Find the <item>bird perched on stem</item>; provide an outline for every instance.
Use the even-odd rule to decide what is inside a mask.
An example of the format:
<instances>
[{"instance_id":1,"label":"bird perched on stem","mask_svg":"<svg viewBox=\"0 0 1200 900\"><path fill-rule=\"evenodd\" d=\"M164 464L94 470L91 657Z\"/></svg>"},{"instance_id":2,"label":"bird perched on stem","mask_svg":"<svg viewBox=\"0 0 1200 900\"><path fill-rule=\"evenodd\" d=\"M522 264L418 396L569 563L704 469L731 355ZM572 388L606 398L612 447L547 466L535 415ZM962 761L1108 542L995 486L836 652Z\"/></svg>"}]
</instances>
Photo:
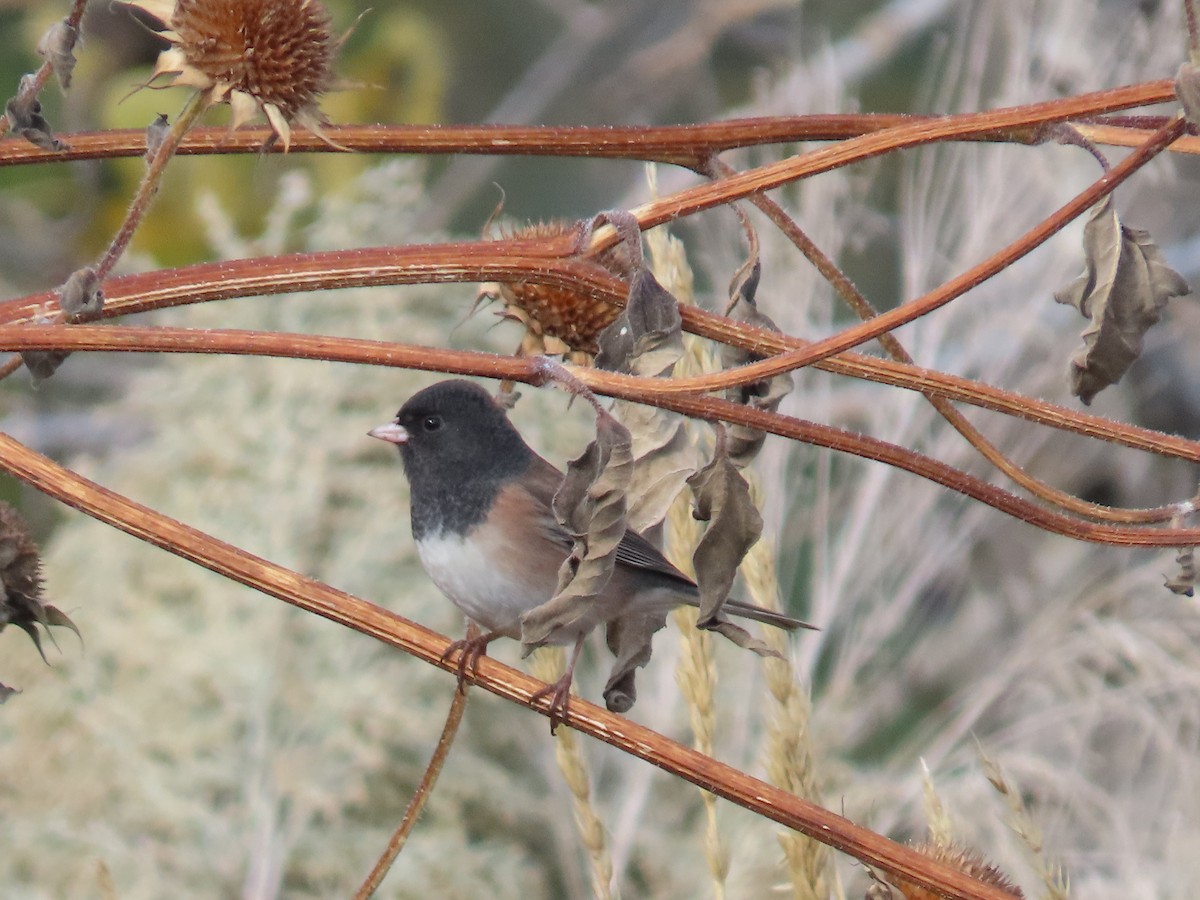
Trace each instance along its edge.
<instances>
[{"instance_id":1,"label":"bird perched on stem","mask_svg":"<svg viewBox=\"0 0 1200 900\"><path fill-rule=\"evenodd\" d=\"M480 385L460 380L447 380L412 395L391 422L371 430L368 435L397 445L411 489L412 532L422 565L436 586L470 619L486 630L480 637L451 644L446 656L458 651L460 681L493 639L500 637L522 638L522 615L549 601L558 589L559 569L572 551L574 539L555 517L551 503L564 478L560 471L530 448L497 402ZM679 605L699 606L697 585L675 567L642 535L628 529L619 543L612 577L584 614L552 636L550 643L574 646L564 678L538 693L551 696L552 721L565 713L573 672L586 637L595 628L631 613L664 613ZM730 600L722 606L725 612L789 630L811 626L768 609ZM610 709L625 713L634 699L624 694Z\"/></svg>"}]
</instances>

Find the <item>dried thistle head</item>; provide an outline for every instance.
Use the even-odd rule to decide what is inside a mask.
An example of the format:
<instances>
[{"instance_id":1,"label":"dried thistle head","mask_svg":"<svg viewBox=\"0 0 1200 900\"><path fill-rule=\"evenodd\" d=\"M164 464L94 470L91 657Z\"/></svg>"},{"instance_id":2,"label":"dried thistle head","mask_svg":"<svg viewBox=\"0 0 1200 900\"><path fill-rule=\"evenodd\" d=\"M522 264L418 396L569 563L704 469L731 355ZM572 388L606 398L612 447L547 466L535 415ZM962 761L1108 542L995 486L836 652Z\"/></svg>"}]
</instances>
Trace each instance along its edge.
<instances>
[{"instance_id":1,"label":"dried thistle head","mask_svg":"<svg viewBox=\"0 0 1200 900\"><path fill-rule=\"evenodd\" d=\"M980 881L1008 892L1017 898L1023 898L1023 893L1001 870L987 862L976 850L953 843L928 842L914 848L920 853ZM938 900L940 895L896 876L884 875L885 880L906 900Z\"/></svg>"},{"instance_id":2,"label":"dried thistle head","mask_svg":"<svg viewBox=\"0 0 1200 900\"><path fill-rule=\"evenodd\" d=\"M622 309L610 301L578 290L523 280L485 285L480 291L479 300L500 299L504 306L504 315L521 323L526 330L518 355L567 355L573 362L586 363L598 351L598 335L617 318ZM578 226L573 223L554 221L534 224L501 235L510 239L551 239L569 236ZM627 280L635 273L625 247L619 244L598 253L593 260L617 277Z\"/></svg>"},{"instance_id":3,"label":"dried thistle head","mask_svg":"<svg viewBox=\"0 0 1200 900\"><path fill-rule=\"evenodd\" d=\"M43 583L39 549L30 535L24 521L14 508L5 503L0 503L0 632L11 623L27 633L45 660L38 627L47 628L54 625L67 627L79 634L78 630L67 616L55 607L43 603L42 596Z\"/></svg>"},{"instance_id":4,"label":"dried thistle head","mask_svg":"<svg viewBox=\"0 0 1200 900\"><path fill-rule=\"evenodd\" d=\"M209 103L228 102L232 109L232 128L239 127L260 112L266 117L276 137L289 147L291 123L298 123L324 139L321 126L328 123L316 105L321 94L335 86L331 67L340 40L333 38L330 15L317 0L128 0L128 4L148 13L168 26L161 34L172 46L160 54L153 77L175 75L171 85L187 85L209 92Z\"/></svg>"}]
</instances>

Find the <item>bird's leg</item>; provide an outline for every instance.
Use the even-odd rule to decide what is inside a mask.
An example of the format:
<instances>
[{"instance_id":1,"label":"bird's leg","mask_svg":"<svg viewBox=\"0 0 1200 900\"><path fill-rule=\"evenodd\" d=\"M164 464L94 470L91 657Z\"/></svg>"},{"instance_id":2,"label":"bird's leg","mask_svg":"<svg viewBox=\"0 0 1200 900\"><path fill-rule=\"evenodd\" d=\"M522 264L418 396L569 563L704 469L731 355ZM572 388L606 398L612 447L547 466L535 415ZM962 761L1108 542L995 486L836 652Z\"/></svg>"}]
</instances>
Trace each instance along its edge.
<instances>
[{"instance_id":1,"label":"bird's leg","mask_svg":"<svg viewBox=\"0 0 1200 900\"><path fill-rule=\"evenodd\" d=\"M559 724L564 723L570 699L570 691L573 681L573 673L582 651L586 635L580 635L575 644L565 672L558 680L536 691L531 698L531 703L547 696L552 697L548 711L550 719L550 731L553 736Z\"/></svg>"},{"instance_id":2,"label":"bird's leg","mask_svg":"<svg viewBox=\"0 0 1200 900\"><path fill-rule=\"evenodd\" d=\"M476 669L479 658L485 655L489 644L503 635L496 631L481 633L475 623L468 620L466 638L450 643L441 658L443 662L449 660L457 651L460 655L457 669L459 691L465 692L467 674Z\"/></svg>"}]
</instances>

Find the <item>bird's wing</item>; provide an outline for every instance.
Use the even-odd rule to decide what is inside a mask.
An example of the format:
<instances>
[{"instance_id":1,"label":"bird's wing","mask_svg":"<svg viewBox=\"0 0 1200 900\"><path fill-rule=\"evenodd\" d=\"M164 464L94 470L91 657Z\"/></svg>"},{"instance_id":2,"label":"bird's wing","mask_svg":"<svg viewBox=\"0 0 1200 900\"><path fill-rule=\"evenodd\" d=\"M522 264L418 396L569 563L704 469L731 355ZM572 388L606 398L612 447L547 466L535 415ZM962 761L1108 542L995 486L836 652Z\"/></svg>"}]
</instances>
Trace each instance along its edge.
<instances>
[{"instance_id":1,"label":"bird's wing","mask_svg":"<svg viewBox=\"0 0 1200 900\"><path fill-rule=\"evenodd\" d=\"M535 454L529 470L522 477L522 486L546 508L543 526L557 543L570 547L573 543L572 537L557 521L552 511L553 496L562 483L563 475L553 464ZM617 562L635 568L659 574L685 585L694 587L694 582L672 565L654 545L642 535L632 530L627 530L618 546L616 554Z\"/></svg>"}]
</instances>

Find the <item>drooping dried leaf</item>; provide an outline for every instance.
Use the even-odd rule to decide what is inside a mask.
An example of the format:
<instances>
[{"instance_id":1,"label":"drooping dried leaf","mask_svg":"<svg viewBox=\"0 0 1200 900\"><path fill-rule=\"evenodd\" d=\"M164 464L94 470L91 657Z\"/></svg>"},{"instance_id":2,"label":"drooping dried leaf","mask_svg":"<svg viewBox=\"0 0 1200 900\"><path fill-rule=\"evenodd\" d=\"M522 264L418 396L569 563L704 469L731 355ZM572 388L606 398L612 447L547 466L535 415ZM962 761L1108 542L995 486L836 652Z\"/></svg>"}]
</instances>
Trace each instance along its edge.
<instances>
[{"instance_id":1,"label":"drooping dried leaf","mask_svg":"<svg viewBox=\"0 0 1200 900\"><path fill-rule=\"evenodd\" d=\"M167 115L160 112L146 129L146 148L144 156L148 163L152 161L163 143L170 130L170 123Z\"/></svg>"},{"instance_id":2,"label":"drooping dried leaf","mask_svg":"<svg viewBox=\"0 0 1200 900\"><path fill-rule=\"evenodd\" d=\"M20 355L35 384L51 377L67 358L71 354L61 351L22 351Z\"/></svg>"},{"instance_id":3,"label":"drooping dried leaf","mask_svg":"<svg viewBox=\"0 0 1200 900\"><path fill-rule=\"evenodd\" d=\"M616 659L603 693L607 708L612 712L625 713L635 704L637 695L635 682L636 670L649 662L652 652L652 636L666 625L666 612L650 613L642 611L633 611L609 622L606 629L606 643Z\"/></svg>"},{"instance_id":4,"label":"drooping dried leaf","mask_svg":"<svg viewBox=\"0 0 1200 900\"><path fill-rule=\"evenodd\" d=\"M1187 120L1193 125L1200 124L1200 72L1189 62L1184 61L1178 70L1175 82L1176 95L1182 107Z\"/></svg>"},{"instance_id":5,"label":"drooping dried leaf","mask_svg":"<svg viewBox=\"0 0 1200 900\"><path fill-rule=\"evenodd\" d=\"M66 315L69 322L80 322L96 317L103 310L104 298L99 277L94 268L84 267L72 273L58 291L61 308Z\"/></svg>"},{"instance_id":6,"label":"drooping dried leaf","mask_svg":"<svg viewBox=\"0 0 1200 900\"><path fill-rule=\"evenodd\" d=\"M37 52L49 63L62 89L67 90L70 86L72 76L76 61L73 51L79 35L78 30L63 19L49 27L40 39L36 47Z\"/></svg>"},{"instance_id":7,"label":"drooping dried leaf","mask_svg":"<svg viewBox=\"0 0 1200 900\"><path fill-rule=\"evenodd\" d=\"M627 495L627 519L631 530L643 533L662 522L674 500L683 489L687 479L698 466L698 451L688 435L683 417L671 412L639 404L620 401L613 405L612 413L632 434L633 472Z\"/></svg>"},{"instance_id":8,"label":"drooping dried leaf","mask_svg":"<svg viewBox=\"0 0 1200 900\"><path fill-rule=\"evenodd\" d=\"M9 624L21 628L30 638L45 661L39 627L48 631L51 626L68 627L79 636L79 631L69 617L53 606L45 604L42 599L42 582L40 553L23 520L14 508L4 503L0 503L0 632Z\"/></svg>"},{"instance_id":9,"label":"drooping dried leaf","mask_svg":"<svg viewBox=\"0 0 1200 900\"><path fill-rule=\"evenodd\" d=\"M1195 562L1195 547L1180 547L1175 560L1178 567L1176 574L1165 579L1164 586L1175 594L1190 597L1194 596L1197 572Z\"/></svg>"},{"instance_id":10,"label":"drooping dried leaf","mask_svg":"<svg viewBox=\"0 0 1200 900\"><path fill-rule=\"evenodd\" d=\"M50 151L61 151L69 149L67 144L55 138L48 122L41 113L42 107L33 88L34 83L33 76L29 74L22 76L17 94L6 102L5 109L9 124L10 131L20 135L39 148Z\"/></svg>"},{"instance_id":11,"label":"drooping dried leaf","mask_svg":"<svg viewBox=\"0 0 1200 900\"><path fill-rule=\"evenodd\" d=\"M779 329L771 319L758 310L755 298L762 267L754 255L742 268L730 289L731 303L725 314L733 321L779 333ZM794 387L790 372L733 388L726 392L726 398L734 402L774 412ZM729 436L729 456L734 465L744 468L756 457L766 437L764 432L742 425L732 425ZM721 362L723 368L730 369L758 361L764 357L738 347L721 345Z\"/></svg>"},{"instance_id":12,"label":"drooping dried leaf","mask_svg":"<svg viewBox=\"0 0 1200 900\"><path fill-rule=\"evenodd\" d=\"M1166 264L1160 251L1147 232L1121 225L1109 197L1094 208L1085 227L1084 246L1087 259L1085 273L1055 295L1055 301L1075 307L1092 322L1082 333L1084 345L1070 359L1071 391L1088 405L1098 392L1119 380L1142 351L1144 333L1158 321L1167 300L1191 292L1186 281Z\"/></svg>"},{"instance_id":13,"label":"drooping dried leaf","mask_svg":"<svg viewBox=\"0 0 1200 900\"><path fill-rule=\"evenodd\" d=\"M601 408L596 407L596 439L591 442L580 457L570 462L563 482L553 500L555 517L575 539L573 550L560 570L558 588L553 598L522 615L522 642L526 654L548 642L561 629L568 628L589 612L589 605L606 587L616 562L616 552L627 529L626 512L626 495L632 472L632 439L628 430Z\"/></svg>"},{"instance_id":14,"label":"drooping dried leaf","mask_svg":"<svg viewBox=\"0 0 1200 900\"><path fill-rule=\"evenodd\" d=\"M694 552L693 560L700 597L697 627L718 632L733 642L762 656L779 656L776 652L721 614L742 560L761 535L763 521L752 500L749 485L728 455L728 440L724 428L718 425L713 459L687 480L694 496L693 513L695 518L710 523Z\"/></svg>"},{"instance_id":15,"label":"drooping dried leaf","mask_svg":"<svg viewBox=\"0 0 1200 900\"><path fill-rule=\"evenodd\" d=\"M7 686L3 684L0 684L0 705L6 702L11 696L21 692L18 690Z\"/></svg>"},{"instance_id":16,"label":"drooping dried leaf","mask_svg":"<svg viewBox=\"0 0 1200 900\"><path fill-rule=\"evenodd\" d=\"M676 299L662 286L648 269L642 268L636 273L631 284L626 309L599 335L596 362L597 368L655 377L674 364L683 354L681 319Z\"/></svg>"}]
</instances>

